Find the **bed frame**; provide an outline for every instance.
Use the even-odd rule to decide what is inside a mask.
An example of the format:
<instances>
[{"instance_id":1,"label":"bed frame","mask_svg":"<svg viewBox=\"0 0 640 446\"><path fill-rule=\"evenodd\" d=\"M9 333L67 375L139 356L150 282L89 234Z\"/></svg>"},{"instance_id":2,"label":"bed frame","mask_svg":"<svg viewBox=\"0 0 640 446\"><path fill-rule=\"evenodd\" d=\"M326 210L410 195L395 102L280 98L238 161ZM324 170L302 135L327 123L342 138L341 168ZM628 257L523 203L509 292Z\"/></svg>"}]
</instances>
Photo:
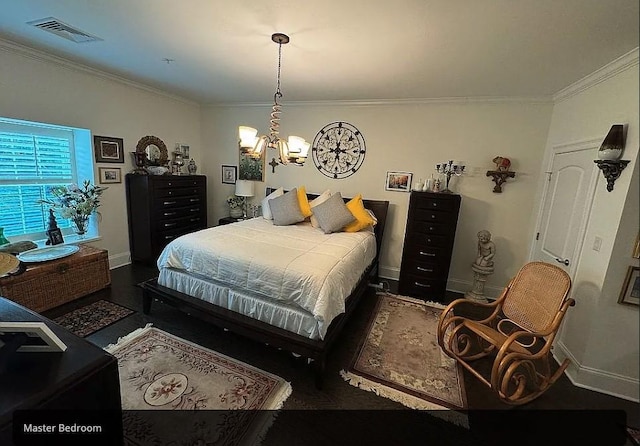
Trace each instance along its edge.
<instances>
[{"instance_id":1,"label":"bed frame","mask_svg":"<svg viewBox=\"0 0 640 446\"><path fill-rule=\"evenodd\" d=\"M316 387L321 389L326 365L327 355L365 293L370 282L378 282L378 261L388 209L389 202L380 200L363 200L365 207L374 213L378 221L374 229L377 249L375 258L364 273L354 290L345 302L345 312L334 319L330 325L323 340L313 340L218 306L160 285L155 277L139 284L143 291L143 314L150 314L152 301L156 300L172 306L182 311L222 328L244 336L285 350L312 359L314 366ZM307 194L310 200L318 196L315 194ZM276 190L267 187L267 195Z\"/></svg>"}]
</instances>

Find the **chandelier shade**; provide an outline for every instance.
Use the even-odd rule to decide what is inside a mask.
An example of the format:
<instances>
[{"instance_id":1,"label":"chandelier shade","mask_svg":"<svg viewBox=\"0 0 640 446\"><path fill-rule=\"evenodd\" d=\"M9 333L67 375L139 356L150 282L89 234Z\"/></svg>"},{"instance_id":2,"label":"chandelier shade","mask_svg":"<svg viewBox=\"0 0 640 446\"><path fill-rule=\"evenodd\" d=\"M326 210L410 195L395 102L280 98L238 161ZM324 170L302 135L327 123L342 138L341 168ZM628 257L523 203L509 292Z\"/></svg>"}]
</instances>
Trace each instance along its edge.
<instances>
[{"instance_id":1,"label":"chandelier shade","mask_svg":"<svg viewBox=\"0 0 640 446\"><path fill-rule=\"evenodd\" d=\"M300 166L304 164L308 155L310 144L303 138L296 136L290 136L286 139L280 138L279 129L281 111L282 105L277 101L283 97L280 87L281 66L282 52L282 45L291 41L287 35L280 33L276 33L271 36L273 42L278 43L278 57L277 80L276 90L274 94L274 102L270 116L270 131L268 135L257 136L258 131L255 128L247 126L239 126L238 130L239 146L242 152L254 158L260 158L267 148L275 149L278 153L279 158L276 163L275 157L272 161L274 166L278 163L285 165L292 164Z\"/></svg>"}]
</instances>

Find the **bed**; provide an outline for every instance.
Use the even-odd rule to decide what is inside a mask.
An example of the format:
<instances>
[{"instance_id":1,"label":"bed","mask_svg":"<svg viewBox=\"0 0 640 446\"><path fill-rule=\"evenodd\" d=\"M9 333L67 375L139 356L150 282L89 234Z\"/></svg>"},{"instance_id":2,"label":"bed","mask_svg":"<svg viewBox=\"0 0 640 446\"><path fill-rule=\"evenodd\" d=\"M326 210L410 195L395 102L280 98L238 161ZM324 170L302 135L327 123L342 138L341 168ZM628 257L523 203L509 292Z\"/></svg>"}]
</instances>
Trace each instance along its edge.
<instances>
[{"instance_id":1,"label":"bed","mask_svg":"<svg viewBox=\"0 0 640 446\"><path fill-rule=\"evenodd\" d=\"M379 255L389 201L363 200L363 205L375 215L377 222L374 228L353 233L325 234L307 222L286 226L278 226L261 217L207 229L182 236L168 244L158 258L159 277L140 283L143 292L143 312L149 314L153 300L161 301L222 328L314 360L317 387L321 388L328 353L365 292L369 282L377 280ZM316 194L307 194L309 200L316 198ZM267 187L267 195L275 190Z\"/></svg>"}]
</instances>

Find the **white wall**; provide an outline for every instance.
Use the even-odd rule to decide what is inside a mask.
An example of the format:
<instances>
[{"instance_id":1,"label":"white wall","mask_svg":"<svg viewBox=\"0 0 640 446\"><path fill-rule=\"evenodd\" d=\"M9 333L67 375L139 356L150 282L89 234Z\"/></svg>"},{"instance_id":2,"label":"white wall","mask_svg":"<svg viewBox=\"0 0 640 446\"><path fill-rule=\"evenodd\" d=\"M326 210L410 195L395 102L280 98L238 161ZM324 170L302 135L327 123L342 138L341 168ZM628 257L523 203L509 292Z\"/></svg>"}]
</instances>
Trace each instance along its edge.
<instances>
[{"instance_id":1,"label":"white wall","mask_svg":"<svg viewBox=\"0 0 640 446\"><path fill-rule=\"evenodd\" d=\"M640 228L638 151L639 145L639 97L638 50L610 66L609 68L575 85L576 94L568 94L554 105L543 169L547 164L552 147L566 143L604 137L612 124L628 124L626 148L622 158L631 161L617 181L612 192L606 191L606 181L600 173L582 250L573 283L572 295L578 303L568 313L558 344L560 349L555 352L562 359L568 356L574 361L567 374L578 385L633 400L639 401L639 326L638 307L620 305L617 301L628 266L638 264L638 260L631 257L633 244ZM604 239L600 251L591 250L595 236Z\"/></svg>"},{"instance_id":2,"label":"white wall","mask_svg":"<svg viewBox=\"0 0 640 446\"><path fill-rule=\"evenodd\" d=\"M487 281L486 294L494 297L527 259L534 217L532 206L550 120L552 105L550 101L536 100L507 100L461 101L452 100L403 103L349 104L284 104L280 132L283 137L293 133L312 141L322 127L333 121L346 121L356 126L364 135L367 150L365 160L359 171L346 179L336 180L321 175L310 158L303 167L277 166L274 174L266 165L266 183L256 183L255 204L264 196L265 185L289 188L304 185L307 191L319 193L328 188L349 197L361 192L365 198L389 200L391 204L381 254L381 276L398 279L402 251L409 193L384 191L386 172L392 170L414 172L414 180L428 178L434 171L435 164L450 159L465 161L468 173L459 178L452 178L451 187L463 197L455 243L449 283L449 289L466 292L471 288L473 277L470 267L476 255L477 231L487 228L493 235L497 248L495 272ZM268 132L269 106L219 106L203 108L203 141L210 142L203 167L209 178L210 207L209 216L211 224L229 213L224 199L234 192L233 186L221 184L221 164L238 165L237 127L241 124L257 127L262 132ZM494 184L485 172L494 168L492 160L497 154L510 158L516 177L505 183L502 194L492 193ZM276 153L271 149L267 154L267 163Z\"/></svg>"},{"instance_id":3,"label":"white wall","mask_svg":"<svg viewBox=\"0 0 640 446\"><path fill-rule=\"evenodd\" d=\"M98 166L122 168L123 183L119 184L109 184L99 209L101 219L99 224L101 239L91 244L108 250L112 268L129 262L129 247L124 175L133 169L133 160L129 152L134 151L139 138L149 135L157 136L165 142L170 152L178 142L190 145L191 155L196 161L200 161L200 109L198 105L148 89L144 89L88 69L0 40L0 116L90 129L92 134L123 138L126 151L124 164L103 163L96 165L94 182L98 183Z\"/></svg>"}]
</instances>

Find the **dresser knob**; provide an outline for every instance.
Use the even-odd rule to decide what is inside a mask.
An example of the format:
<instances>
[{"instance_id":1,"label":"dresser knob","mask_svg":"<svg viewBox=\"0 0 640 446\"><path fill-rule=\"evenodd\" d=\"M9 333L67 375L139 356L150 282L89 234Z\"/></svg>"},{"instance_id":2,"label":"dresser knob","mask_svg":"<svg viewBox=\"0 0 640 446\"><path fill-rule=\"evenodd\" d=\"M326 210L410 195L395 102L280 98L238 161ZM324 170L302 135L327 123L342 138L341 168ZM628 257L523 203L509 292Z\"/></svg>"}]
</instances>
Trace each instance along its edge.
<instances>
[{"instance_id":1,"label":"dresser knob","mask_svg":"<svg viewBox=\"0 0 640 446\"><path fill-rule=\"evenodd\" d=\"M436 255L437 254L425 252L424 251L420 251L419 254L423 256L435 257Z\"/></svg>"},{"instance_id":2,"label":"dresser knob","mask_svg":"<svg viewBox=\"0 0 640 446\"><path fill-rule=\"evenodd\" d=\"M419 271L426 272L433 272L433 269L425 268L419 266L415 268Z\"/></svg>"},{"instance_id":3,"label":"dresser knob","mask_svg":"<svg viewBox=\"0 0 640 446\"><path fill-rule=\"evenodd\" d=\"M430 288L430 285L428 284L423 284L419 282L414 282L415 285L421 287L426 288Z\"/></svg>"},{"instance_id":4,"label":"dresser knob","mask_svg":"<svg viewBox=\"0 0 640 446\"><path fill-rule=\"evenodd\" d=\"M429 238L427 238L427 243L431 243L433 241Z\"/></svg>"},{"instance_id":5,"label":"dresser knob","mask_svg":"<svg viewBox=\"0 0 640 446\"><path fill-rule=\"evenodd\" d=\"M429 227L429 230L432 231L434 230L434 227Z\"/></svg>"}]
</instances>

